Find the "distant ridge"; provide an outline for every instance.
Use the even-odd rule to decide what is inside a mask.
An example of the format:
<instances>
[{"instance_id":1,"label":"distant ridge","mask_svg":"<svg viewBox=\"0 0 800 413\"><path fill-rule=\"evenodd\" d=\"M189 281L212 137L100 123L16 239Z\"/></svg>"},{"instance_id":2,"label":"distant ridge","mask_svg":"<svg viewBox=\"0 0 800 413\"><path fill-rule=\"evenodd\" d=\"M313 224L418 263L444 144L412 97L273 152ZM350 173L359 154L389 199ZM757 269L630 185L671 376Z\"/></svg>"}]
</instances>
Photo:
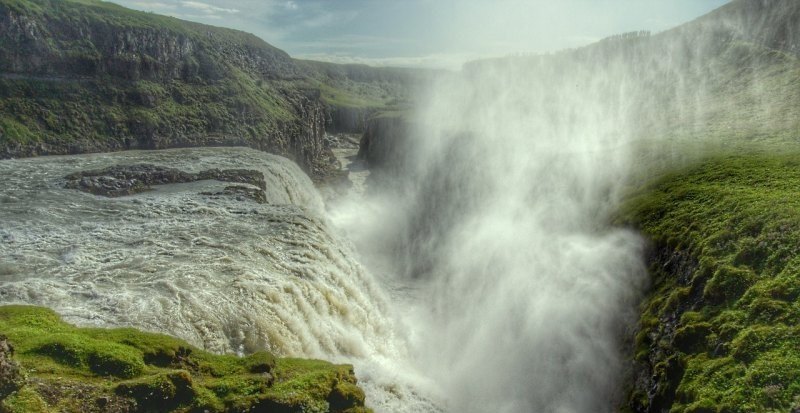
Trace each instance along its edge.
<instances>
[{"instance_id":1,"label":"distant ridge","mask_svg":"<svg viewBox=\"0 0 800 413\"><path fill-rule=\"evenodd\" d=\"M338 169L325 136L326 129L344 132L360 132L369 114L404 104L409 84L416 76L412 70L378 69L365 66L346 66L300 61L252 34L124 8L112 3L95 0L0 0L0 158L137 149L224 145L247 146L292 158L313 177L321 177Z\"/></svg>"},{"instance_id":2,"label":"distant ridge","mask_svg":"<svg viewBox=\"0 0 800 413\"><path fill-rule=\"evenodd\" d=\"M686 26L700 25L725 31L738 39L750 42L774 49L800 55L800 1L794 0L735 0L685 25Z\"/></svg>"}]
</instances>

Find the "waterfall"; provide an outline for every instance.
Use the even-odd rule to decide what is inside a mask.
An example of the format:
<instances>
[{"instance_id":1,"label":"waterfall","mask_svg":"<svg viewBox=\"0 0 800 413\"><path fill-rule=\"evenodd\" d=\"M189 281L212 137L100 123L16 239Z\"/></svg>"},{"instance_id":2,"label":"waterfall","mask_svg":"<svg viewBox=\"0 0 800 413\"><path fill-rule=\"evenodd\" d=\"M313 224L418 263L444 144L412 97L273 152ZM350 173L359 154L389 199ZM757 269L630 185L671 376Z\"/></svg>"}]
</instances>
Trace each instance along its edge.
<instances>
[{"instance_id":1,"label":"waterfall","mask_svg":"<svg viewBox=\"0 0 800 413\"><path fill-rule=\"evenodd\" d=\"M386 304L378 288L352 258L347 245L328 229L322 214L322 203L308 177L291 161L252 150L215 148L38 158L2 162L0 228L3 281L0 285L0 302L50 306L72 323L96 326L130 326L175 335L201 347L218 352L248 352L266 348L279 354L313 357L359 358L390 341L391 328L382 315ZM76 171L136 163L156 163L191 172L212 168L252 168L264 173L268 205L201 194L220 182L204 182L166 185L155 190L121 198L107 198L63 188L63 176Z\"/></svg>"},{"instance_id":2,"label":"waterfall","mask_svg":"<svg viewBox=\"0 0 800 413\"><path fill-rule=\"evenodd\" d=\"M308 177L291 161L242 147L145 151L0 161L0 303L25 303L51 307L71 323L107 327L128 326L171 334L210 351L246 353L266 349L279 355L321 358L354 364L369 405L379 412L609 412L617 409L626 368L625 338L631 336L637 302L647 282L642 262L643 242L635 233L608 224L633 175L650 161L641 157L642 130L669 126L670 112L659 112L664 95L676 106L691 96L691 82L653 97L654 79L673 74L681 62L643 70L624 55L563 54L545 58L506 59L472 64L458 74L438 78L419 99L401 154L370 183L366 193L326 207ZM65 176L77 171L148 162L193 173L211 169L254 169L264 175L266 204L216 194L228 184L210 180L165 185L131 196L110 199L65 188Z\"/></svg>"},{"instance_id":3,"label":"waterfall","mask_svg":"<svg viewBox=\"0 0 800 413\"><path fill-rule=\"evenodd\" d=\"M636 319L636 305L646 284L642 239L631 231L610 226L610 217L624 192L635 158L636 128L644 92L618 60L602 67L555 59L522 61L508 60L475 65L432 86L413 118L409 140L397 145L406 151L393 156L404 161L373 182L373 191L357 204L346 205L334 218L354 239L370 268L393 287L393 302L401 308L415 366L434 382L445 412L610 412L618 409L626 367L625 338L630 336Z\"/></svg>"}]
</instances>

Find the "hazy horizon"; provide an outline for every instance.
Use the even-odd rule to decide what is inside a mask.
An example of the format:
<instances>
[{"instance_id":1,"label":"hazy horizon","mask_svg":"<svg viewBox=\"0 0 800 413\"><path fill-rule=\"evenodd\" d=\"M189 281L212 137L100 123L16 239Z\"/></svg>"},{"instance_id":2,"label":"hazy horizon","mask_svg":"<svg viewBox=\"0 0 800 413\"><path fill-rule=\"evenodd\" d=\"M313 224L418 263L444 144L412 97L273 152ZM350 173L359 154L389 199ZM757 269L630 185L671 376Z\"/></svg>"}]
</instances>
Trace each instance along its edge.
<instances>
[{"instance_id":1,"label":"hazy horizon","mask_svg":"<svg viewBox=\"0 0 800 413\"><path fill-rule=\"evenodd\" d=\"M634 1L630 0L566 0L556 3L539 0L490 2L481 0L458 1L454 0L434 1L426 0L390 1L346 0L341 1L311 0L206 0L200 1L178 0L112 0L123 6L208 24L248 31L295 57L341 63L363 63L381 66L400 66L446 68L457 68L466 61L482 58L520 54L543 53L585 45L611 35L639 30L663 31L689 21L725 4L729 0L679 0L667 3L655 0Z\"/></svg>"}]
</instances>

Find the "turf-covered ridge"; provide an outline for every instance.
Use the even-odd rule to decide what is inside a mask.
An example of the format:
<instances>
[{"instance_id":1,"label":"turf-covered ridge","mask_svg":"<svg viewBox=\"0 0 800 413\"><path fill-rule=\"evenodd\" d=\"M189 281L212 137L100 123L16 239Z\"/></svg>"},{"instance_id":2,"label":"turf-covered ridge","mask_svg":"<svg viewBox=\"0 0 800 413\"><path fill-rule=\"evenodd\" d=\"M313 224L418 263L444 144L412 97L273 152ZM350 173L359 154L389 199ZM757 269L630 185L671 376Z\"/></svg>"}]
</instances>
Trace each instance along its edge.
<instances>
[{"instance_id":1,"label":"turf-covered ridge","mask_svg":"<svg viewBox=\"0 0 800 413\"><path fill-rule=\"evenodd\" d=\"M337 365L317 360L278 358L267 352L258 352L245 357L212 354L194 347L181 340L164 335L143 332L129 328L115 329L79 328L62 321L58 315L49 309L29 306L1 306L0 311L0 353L0 411L13 413L46 412L344 412L354 413L371 411L364 407L364 392L359 388L351 365Z\"/></svg>"},{"instance_id":2,"label":"turf-covered ridge","mask_svg":"<svg viewBox=\"0 0 800 413\"><path fill-rule=\"evenodd\" d=\"M632 196L624 208L619 222L637 227L653 241L650 265L654 286L643 306L639 333L636 337L636 384L631 392L628 409L637 412L790 412L800 408L800 240L800 151L787 149L781 153L718 156L679 172L663 177Z\"/></svg>"}]
</instances>

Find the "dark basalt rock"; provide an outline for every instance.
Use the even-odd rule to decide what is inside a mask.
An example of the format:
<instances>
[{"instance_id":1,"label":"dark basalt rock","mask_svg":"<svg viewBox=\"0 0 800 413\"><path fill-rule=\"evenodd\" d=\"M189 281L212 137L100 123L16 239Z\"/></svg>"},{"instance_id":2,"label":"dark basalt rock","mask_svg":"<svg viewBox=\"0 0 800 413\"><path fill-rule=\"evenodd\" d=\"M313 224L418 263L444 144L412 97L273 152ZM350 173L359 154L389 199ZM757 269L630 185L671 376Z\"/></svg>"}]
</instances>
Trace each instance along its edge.
<instances>
[{"instance_id":1,"label":"dark basalt rock","mask_svg":"<svg viewBox=\"0 0 800 413\"><path fill-rule=\"evenodd\" d=\"M117 165L102 169L77 172L66 176L66 188L75 189L92 194L110 197L118 197L131 195L151 190L153 185L160 185L193 182L203 180L215 180L249 185L234 185L226 187L224 191L211 193L206 191L202 194L218 196L222 195L235 197L242 200L251 199L259 203L266 203L266 184L263 173L254 170L238 169L211 169L202 171L198 173L190 173L176 169L149 164L135 164L133 165Z\"/></svg>"},{"instance_id":2,"label":"dark basalt rock","mask_svg":"<svg viewBox=\"0 0 800 413\"><path fill-rule=\"evenodd\" d=\"M411 121L403 116L379 116L369 120L359 145L358 158L366 161L371 169L381 169L392 171L402 169L408 157L411 153L410 140L409 136L412 129Z\"/></svg>"},{"instance_id":3,"label":"dark basalt rock","mask_svg":"<svg viewBox=\"0 0 800 413\"><path fill-rule=\"evenodd\" d=\"M261 204L266 204L267 202L264 191L251 187L238 185L226 186L223 191L211 192L201 192L202 195L207 195L214 199L221 197L232 197L240 201L244 201L245 199L249 199Z\"/></svg>"},{"instance_id":4,"label":"dark basalt rock","mask_svg":"<svg viewBox=\"0 0 800 413\"><path fill-rule=\"evenodd\" d=\"M634 384L628 406L635 413L659 413L667 411L675 399L678 384L684 373L685 367L678 356L678 352L702 345L698 336L703 336L704 332L696 326L689 328L680 324L681 316L686 312L702 306L702 293L704 285L693 282L695 275L699 269L699 262L689 251L675 248L665 245L656 245L650 250L647 259L654 277L663 276L676 278L678 287L689 288L688 295L670 311L660 315L658 326L648 332L648 349L646 358L635 361L633 366Z\"/></svg>"},{"instance_id":5,"label":"dark basalt rock","mask_svg":"<svg viewBox=\"0 0 800 413\"><path fill-rule=\"evenodd\" d=\"M67 182L66 187L98 195L110 197L117 197L135 194L151 189L151 185L156 185L191 182L197 180L196 176L176 169L157 166L149 164L136 164L138 165L114 166L99 170L82 171L66 176Z\"/></svg>"},{"instance_id":6,"label":"dark basalt rock","mask_svg":"<svg viewBox=\"0 0 800 413\"><path fill-rule=\"evenodd\" d=\"M16 391L24 385L24 378L17 363L12 360L14 350L5 336L0 335L0 401L4 399L12 393Z\"/></svg>"},{"instance_id":7,"label":"dark basalt rock","mask_svg":"<svg viewBox=\"0 0 800 413\"><path fill-rule=\"evenodd\" d=\"M228 182L244 183L259 187L263 190L266 190L266 184L262 173L254 170L238 169L228 169L224 170L216 169L211 169L202 171L197 175L199 180L203 180L210 179ZM225 189L233 188L234 187L229 187Z\"/></svg>"}]
</instances>

